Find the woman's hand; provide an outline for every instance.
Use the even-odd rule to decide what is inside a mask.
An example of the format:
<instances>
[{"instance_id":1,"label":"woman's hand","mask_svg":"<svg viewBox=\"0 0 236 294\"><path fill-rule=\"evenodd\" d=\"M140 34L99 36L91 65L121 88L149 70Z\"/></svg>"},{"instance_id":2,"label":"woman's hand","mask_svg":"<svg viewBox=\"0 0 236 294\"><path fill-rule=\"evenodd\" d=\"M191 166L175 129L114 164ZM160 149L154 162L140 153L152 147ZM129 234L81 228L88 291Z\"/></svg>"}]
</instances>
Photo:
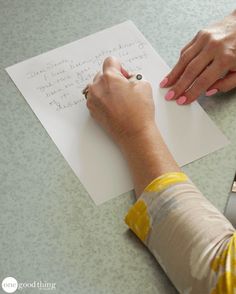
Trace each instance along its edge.
<instances>
[{"instance_id":1,"label":"woman's hand","mask_svg":"<svg viewBox=\"0 0 236 294\"><path fill-rule=\"evenodd\" d=\"M88 86L87 105L92 117L109 132L118 144L121 140L126 140L132 137L136 137L147 131L151 127L152 129L155 125L155 112L151 87L149 83L145 81L130 82L127 78L128 76L127 72L123 69L118 61L114 58L109 57L104 61L103 68L103 73L98 73L95 77L93 83ZM127 77L124 76L125 73Z\"/></svg>"},{"instance_id":2,"label":"woman's hand","mask_svg":"<svg viewBox=\"0 0 236 294\"><path fill-rule=\"evenodd\" d=\"M219 91L226 92L236 87L236 11L235 11L220 22L217 23L201 31L181 50L181 54L178 63L160 84L161 87L171 87L165 97L168 100L177 100L177 104L189 104L198 98L201 94L205 93L206 96L211 96Z\"/></svg>"},{"instance_id":3,"label":"woman's hand","mask_svg":"<svg viewBox=\"0 0 236 294\"><path fill-rule=\"evenodd\" d=\"M87 106L92 116L99 124L105 128L119 146L127 160L132 174L136 195L139 196L147 185L155 178L165 173L180 170L167 148L155 123L155 112L151 86L148 82L144 81L131 82L127 79L129 75L121 66L117 60L113 58L108 58L104 61L103 68L103 72L96 75L92 84L88 86L87 102Z\"/></svg>"}]
</instances>

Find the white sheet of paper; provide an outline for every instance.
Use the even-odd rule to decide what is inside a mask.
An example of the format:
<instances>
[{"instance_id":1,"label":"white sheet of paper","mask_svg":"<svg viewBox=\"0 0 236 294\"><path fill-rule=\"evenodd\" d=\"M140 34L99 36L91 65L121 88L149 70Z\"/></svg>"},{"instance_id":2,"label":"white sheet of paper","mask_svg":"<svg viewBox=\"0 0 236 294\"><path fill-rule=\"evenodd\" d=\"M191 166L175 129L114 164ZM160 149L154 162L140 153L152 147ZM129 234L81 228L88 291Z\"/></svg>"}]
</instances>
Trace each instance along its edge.
<instances>
[{"instance_id":1,"label":"white sheet of paper","mask_svg":"<svg viewBox=\"0 0 236 294\"><path fill-rule=\"evenodd\" d=\"M159 83L169 70L169 68L141 33L130 20L48 52L9 67L6 70L65 158L75 173L79 178L96 204L100 204L133 188L131 177L128 167L118 148L107 135L93 120L90 116L83 96L81 91L87 83L91 81L96 72L100 70L104 58L111 55L117 56L129 71L142 73L152 84L155 102L157 106L156 115L156 120L167 145L180 166L187 164L226 145L228 141L196 102L188 106L179 106L172 102L166 102L163 97L164 92L158 88Z\"/></svg>"}]
</instances>

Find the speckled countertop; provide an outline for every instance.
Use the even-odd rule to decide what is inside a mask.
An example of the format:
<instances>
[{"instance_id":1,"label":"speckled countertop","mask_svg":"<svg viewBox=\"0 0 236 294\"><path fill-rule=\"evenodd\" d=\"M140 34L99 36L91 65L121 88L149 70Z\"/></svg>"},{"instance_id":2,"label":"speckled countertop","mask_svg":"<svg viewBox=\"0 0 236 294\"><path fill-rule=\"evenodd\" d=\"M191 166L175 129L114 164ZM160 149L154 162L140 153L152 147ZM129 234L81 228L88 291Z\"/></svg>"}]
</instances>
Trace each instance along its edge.
<instances>
[{"instance_id":1,"label":"speckled countertop","mask_svg":"<svg viewBox=\"0 0 236 294\"><path fill-rule=\"evenodd\" d=\"M15 277L20 282L47 281L56 284L56 289L50 293L111 294L130 294L177 293L153 257L127 228L123 222L123 218L128 208L134 202L134 194L129 192L96 208L89 196L35 116L4 70L8 66L131 18L158 52L172 67L176 61L181 48L198 30L214 20L221 18L235 8L235 0L169 0L115 0L89 0L85 1L67 0L62 1L24 0L0 0L0 228L1 232L0 251L0 281L7 276ZM199 102L232 143L226 147L183 168L208 199L223 211L236 167L236 91L211 98L201 98ZM21 293L43 293L36 288L23 289Z\"/></svg>"}]
</instances>

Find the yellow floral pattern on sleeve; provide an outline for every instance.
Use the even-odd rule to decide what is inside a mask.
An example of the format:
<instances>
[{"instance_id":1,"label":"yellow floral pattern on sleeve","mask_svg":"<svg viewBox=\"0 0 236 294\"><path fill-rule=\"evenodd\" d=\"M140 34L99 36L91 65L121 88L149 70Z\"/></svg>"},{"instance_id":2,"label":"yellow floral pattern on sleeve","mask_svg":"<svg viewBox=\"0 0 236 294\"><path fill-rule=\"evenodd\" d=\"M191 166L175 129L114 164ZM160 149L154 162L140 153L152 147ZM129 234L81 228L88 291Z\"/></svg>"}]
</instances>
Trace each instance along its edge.
<instances>
[{"instance_id":1,"label":"yellow floral pattern on sleeve","mask_svg":"<svg viewBox=\"0 0 236 294\"><path fill-rule=\"evenodd\" d=\"M138 200L135 204L129 211L125 219L126 224L127 224L134 233L143 241L145 240L147 236L150 229L150 219L148 214L147 209L146 203L142 200Z\"/></svg>"},{"instance_id":2,"label":"yellow floral pattern on sleeve","mask_svg":"<svg viewBox=\"0 0 236 294\"><path fill-rule=\"evenodd\" d=\"M147 206L144 199L139 199L129 211L125 219L126 223L135 234L143 241L145 241L149 233L151 224ZM187 181L187 176L181 172L170 172L172 173L167 173L155 179L145 188L144 192L158 192L162 191L167 188L173 184Z\"/></svg>"},{"instance_id":3,"label":"yellow floral pattern on sleeve","mask_svg":"<svg viewBox=\"0 0 236 294\"><path fill-rule=\"evenodd\" d=\"M184 173L180 172L170 172L172 173L167 173L155 179L145 188L144 192L160 192L164 190L170 186L170 185L187 181L188 177Z\"/></svg>"},{"instance_id":4,"label":"yellow floral pattern on sleeve","mask_svg":"<svg viewBox=\"0 0 236 294\"><path fill-rule=\"evenodd\" d=\"M163 175L153 180L144 190L142 194L135 204L131 207L125 219L125 221L130 228L147 246L168 275L171 277L176 287L180 293L199 294L236 294L236 233L234 228L220 212L212 206L188 178L183 172L171 172ZM176 268L182 268L178 272Z\"/></svg>"},{"instance_id":5,"label":"yellow floral pattern on sleeve","mask_svg":"<svg viewBox=\"0 0 236 294\"><path fill-rule=\"evenodd\" d=\"M212 290L211 294L221 294L225 293L230 294L235 294L236 292L236 234L234 234L230 240L228 245L226 249L222 251L220 255L214 258L211 264L211 269L215 272L219 274L218 277L215 288Z\"/></svg>"}]
</instances>

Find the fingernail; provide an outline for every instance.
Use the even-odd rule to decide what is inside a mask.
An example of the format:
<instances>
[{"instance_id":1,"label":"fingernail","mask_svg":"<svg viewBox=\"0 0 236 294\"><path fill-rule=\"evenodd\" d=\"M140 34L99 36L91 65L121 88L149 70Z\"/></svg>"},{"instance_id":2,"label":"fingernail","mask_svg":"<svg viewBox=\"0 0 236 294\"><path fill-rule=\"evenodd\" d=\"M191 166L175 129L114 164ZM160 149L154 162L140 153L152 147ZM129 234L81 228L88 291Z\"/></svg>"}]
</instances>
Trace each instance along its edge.
<instances>
[{"instance_id":1,"label":"fingernail","mask_svg":"<svg viewBox=\"0 0 236 294\"><path fill-rule=\"evenodd\" d=\"M208 90L205 94L207 96L211 96L218 92L220 90L216 89L210 89L212 90Z\"/></svg>"},{"instance_id":2,"label":"fingernail","mask_svg":"<svg viewBox=\"0 0 236 294\"><path fill-rule=\"evenodd\" d=\"M168 83L168 79L166 76L160 83L160 87L162 88Z\"/></svg>"},{"instance_id":3,"label":"fingernail","mask_svg":"<svg viewBox=\"0 0 236 294\"><path fill-rule=\"evenodd\" d=\"M129 74L122 66L121 69L121 73L122 73L124 77L129 78Z\"/></svg>"},{"instance_id":4,"label":"fingernail","mask_svg":"<svg viewBox=\"0 0 236 294\"><path fill-rule=\"evenodd\" d=\"M167 92L165 96L166 101L167 100L170 100L174 97L175 93L173 90L171 90Z\"/></svg>"},{"instance_id":5,"label":"fingernail","mask_svg":"<svg viewBox=\"0 0 236 294\"><path fill-rule=\"evenodd\" d=\"M177 104L181 105L185 103L187 101L187 97L185 96L181 96L181 97L177 99Z\"/></svg>"}]
</instances>

